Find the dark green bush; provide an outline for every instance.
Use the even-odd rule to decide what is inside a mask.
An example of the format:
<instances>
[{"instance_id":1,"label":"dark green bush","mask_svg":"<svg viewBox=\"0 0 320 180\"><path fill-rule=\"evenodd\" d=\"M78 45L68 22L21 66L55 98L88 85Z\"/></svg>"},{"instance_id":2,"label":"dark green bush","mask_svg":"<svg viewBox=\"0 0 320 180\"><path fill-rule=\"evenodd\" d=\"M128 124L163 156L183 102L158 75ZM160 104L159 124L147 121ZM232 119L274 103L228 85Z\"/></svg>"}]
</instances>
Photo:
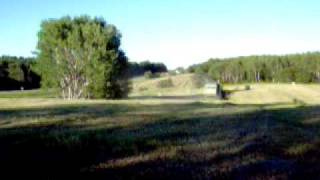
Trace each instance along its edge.
<instances>
[{"instance_id":1,"label":"dark green bush","mask_svg":"<svg viewBox=\"0 0 320 180\"><path fill-rule=\"evenodd\" d=\"M144 73L144 77L147 79L159 78L161 75L160 73L153 73L150 71L148 71Z\"/></svg>"},{"instance_id":2,"label":"dark green bush","mask_svg":"<svg viewBox=\"0 0 320 180\"><path fill-rule=\"evenodd\" d=\"M152 77L152 72L150 71L148 71L144 73L144 77L147 79L151 79Z\"/></svg>"}]
</instances>

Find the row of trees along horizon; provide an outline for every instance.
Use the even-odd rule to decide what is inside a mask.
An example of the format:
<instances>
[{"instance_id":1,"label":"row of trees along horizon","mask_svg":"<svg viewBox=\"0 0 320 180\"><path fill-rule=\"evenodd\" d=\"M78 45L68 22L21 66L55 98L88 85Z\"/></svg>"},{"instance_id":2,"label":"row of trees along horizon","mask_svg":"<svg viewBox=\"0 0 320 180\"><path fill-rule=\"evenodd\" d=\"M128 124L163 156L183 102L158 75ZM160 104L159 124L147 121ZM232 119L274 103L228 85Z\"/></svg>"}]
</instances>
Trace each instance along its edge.
<instances>
[{"instance_id":1,"label":"row of trees along horizon","mask_svg":"<svg viewBox=\"0 0 320 180\"><path fill-rule=\"evenodd\" d=\"M282 56L252 56L222 59L213 59L201 64L190 66L187 70L187 72L203 74L208 74L212 79L230 83L253 82L292 82L292 81L305 83L316 82L320 81L320 52L313 52L311 53L298 54ZM41 76L36 72L37 59L31 57L27 58L23 57L7 56L0 56L0 90L16 90L22 87L25 89L35 89L40 87ZM160 73L169 71L168 70L164 63L155 63L148 61L144 61L139 63L135 62L129 62L128 74L130 78L144 75L146 72L155 73Z\"/></svg>"},{"instance_id":2,"label":"row of trees along horizon","mask_svg":"<svg viewBox=\"0 0 320 180\"><path fill-rule=\"evenodd\" d=\"M33 57L21 57L4 55L0 57L0 90L19 90L22 88L25 90L36 89L40 88L41 84L41 79L40 75L36 71L37 62L37 58ZM131 78L135 77L142 76L147 72L154 73L152 74L168 72L166 65L162 63L152 62L146 60L141 62L129 62L128 75Z\"/></svg>"},{"instance_id":3,"label":"row of trees along horizon","mask_svg":"<svg viewBox=\"0 0 320 180\"><path fill-rule=\"evenodd\" d=\"M113 25L107 24L105 20L101 18L92 18L88 16L81 16L72 18L68 16L57 19L44 20L41 24L41 28L38 34L37 57L33 58L22 58L3 56L0 59L0 90L10 90L23 88L30 89L41 87L44 88L54 88L59 89L63 98L67 99L90 98L102 98L113 99L126 97L130 90L130 82L128 81L130 77L139 76L148 71L152 73L167 72L166 66L162 63L153 63L149 62L135 63L130 63L124 52L120 49L121 39L121 35L118 29ZM320 81L320 52L279 56L252 56L222 59L211 59L207 62L189 67L187 72L193 72L201 74L208 74L212 79L230 83L253 82L289 82L293 81L307 83Z\"/></svg>"},{"instance_id":4,"label":"row of trees along horizon","mask_svg":"<svg viewBox=\"0 0 320 180\"><path fill-rule=\"evenodd\" d=\"M310 52L308 53L285 55L272 55L250 56L220 59L219 58L211 59L204 63L191 66L188 69L189 72L193 72L201 74L205 74L215 80L219 80L223 83L231 83L254 82L288 82L311 83L320 82L320 52Z\"/></svg>"},{"instance_id":5,"label":"row of trees along horizon","mask_svg":"<svg viewBox=\"0 0 320 180\"><path fill-rule=\"evenodd\" d=\"M22 88L23 86L23 89L35 89L40 87L40 77L33 69L33 67L36 63L35 58L29 58L10 56L1 56L0 59L0 90L17 90Z\"/></svg>"}]
</instances>

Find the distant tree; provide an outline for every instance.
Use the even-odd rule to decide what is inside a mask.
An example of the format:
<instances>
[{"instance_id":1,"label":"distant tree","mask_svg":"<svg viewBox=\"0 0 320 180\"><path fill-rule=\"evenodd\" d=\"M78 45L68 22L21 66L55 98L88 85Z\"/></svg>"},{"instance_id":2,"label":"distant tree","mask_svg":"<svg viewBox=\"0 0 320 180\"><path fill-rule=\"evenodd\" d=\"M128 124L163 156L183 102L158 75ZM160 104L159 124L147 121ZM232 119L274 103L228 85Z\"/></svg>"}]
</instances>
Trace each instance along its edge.
<instances>
[{"instance_id":1,"label":"distant tree","mask_svg":"<svg viewBox=\"0 0 320 180\"><path fill-rule=\"evenodd\" d=\"M144 61L139 63L134 62L130 62L129 65L129 73L130 77L141 76L145 73L149 71L153 74L161 73L166 72L168 71L166 65L162 63L157 63L148 61Z\"/></svg>"},{"instance_id":2,"label":"distant tree","mask_svg":"<svg viewBox=\"0 0 320 180\"><path fill-rule=\"evenodd\" d=\"M17 61L9 63L8 68L9 74L9 78L13 79L19 82L23 82L24 80L24 74L22 69L21 68L21 64L18 62Z\"/></svg>"},{"instance_id":3,"label":"distant tree","mask_svg":"<svg viewBox=\"0 0 320 180\"><path fill-rule=\"evenodd\" d=\"M196 69L196 65L192 65L188 67L187 70L188 73L195 73Z\"/></svg>"},{"instance_id":4,"label":"distant tree","mask_svg":"<svg viewBox=\"0 0 320 180\"><path fill-rule=\"evenodd\" d=\"M144 73L144 77L147 79L149 79L153 78L153 73L150 71L148 71Z\"/></svg>"},{"instance_id":5,"label":"distant tree","mask_svg":"<svg viewBox=\"0 0 320 180\"><path fill-rule=\"evenodd\" d=\"M175 71L181 74L183 74L187 72L187 70L186 70L182 67L178 67L178 69L177 67Z\"/></svg>"},{"instance_id":6,"label":"distant tree","mask_svg":"<svg viewBox=\"0 0 320 180\"><path fill-rule=\"evenodd\" d=\"M39 88L40 86L40 76L34 71L33 66L35 63L35 59L33 58L28 58L12 56L1 56L0 59L0 90L18 90L22 87L25 89L32 89Z\"/></svg>"},{"instance_id":7,"label":"distant tree","mask_svg":"<svg viewBox=\"0 0 320 180\"><path fill-rule=\"evenodd\" d=\"M108 99L121 98L127 96L129 89L129 84L127 78L127 74L128 62L124 52L120 50L120 41L121 35L115 26L107 24L104 19L98 18L93 19L87 16L82 16L73 18L68 17L64 17L60 19L52 19L43 21L41 25L41 29L39 33L38 50L38 64L37 69L42 77L42 86L45 88L58 87L61 91L62 97L67 99L90 98L110 98Z\"/></svg>"}]
</instances>

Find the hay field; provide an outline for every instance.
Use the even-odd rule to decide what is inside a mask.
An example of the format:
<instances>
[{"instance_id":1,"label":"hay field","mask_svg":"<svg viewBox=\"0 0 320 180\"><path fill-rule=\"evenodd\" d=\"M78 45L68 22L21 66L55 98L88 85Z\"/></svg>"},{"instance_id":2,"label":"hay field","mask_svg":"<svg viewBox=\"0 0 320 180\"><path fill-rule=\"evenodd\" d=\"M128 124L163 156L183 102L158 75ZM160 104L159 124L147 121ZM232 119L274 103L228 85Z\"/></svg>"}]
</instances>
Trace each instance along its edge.
<instances>
[{"instance_id":1,"label":"hay field","mask_svg":"<svg viewBox=\"0 0 320 180\"><path fill-rule=\"evenodd\" d=\"M226 89L232 90L233 92L230 97L230 102L237 104L264 104L287 103L295 103L316 104L320 104L320 84L280 84L262 83L260 84L251 84L251 89L247 91L244 89L245 85L225 85Z\"/></svg>"},{"instance_id":2,"label":"hay field","mask_svg":"<svg viewBox=\"0 0 320 180\"><path fill-rule=\"evenodd\" d=\"M131 96L173 96L178 95L176 96L191 95L197 95L202 94L203 90L199 87L201 84L203 80L199 79L196 75L192 74L181 74L183 75L168 76L152 79L146 79L142 78L134 79L133 82L133 87L132 91ZM164 88L159 88L158 86L159 82L163 80L171 79L173 84L173 86L172 87Z\"/></svg>"},{"instance_id":3,"label":"hay field","mask_svg":"<svg viewBox=\"0 0 320 180\"><path fill-rule=\"evenodd\" d=\"M245 84L228 85L224 85L224 89L225 89L231 92L227 102L234 104L289 104L293 103L310 104L320 104L320 84L293 84L279 83L281 84L273 83L262 83L254 84L247 84L250 85L250 90L245 90ZM171 97L188 96L208 96L205 89L201 86L207 81L198 79L200 78L193 74L182 74L184 75L169 76L153 79L149 79L140 78L133 81L133 90L130 96L132 97L151 96L156 97L167 96ZM174 86L167 88L158 88L157 84L162 80L168 79L169 77L172 81ZM211 98L212 102L213 98Z\"/></svg>"}]
</instances>

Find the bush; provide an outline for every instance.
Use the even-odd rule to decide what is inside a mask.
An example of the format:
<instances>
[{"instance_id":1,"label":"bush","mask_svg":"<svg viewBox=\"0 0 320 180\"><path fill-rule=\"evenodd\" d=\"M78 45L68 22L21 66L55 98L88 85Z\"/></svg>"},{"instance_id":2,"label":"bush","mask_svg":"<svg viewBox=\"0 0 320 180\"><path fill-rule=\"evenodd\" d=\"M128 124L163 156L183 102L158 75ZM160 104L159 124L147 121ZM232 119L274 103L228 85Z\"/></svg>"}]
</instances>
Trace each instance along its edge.
<instances>
[{"instance_id":1,"label":"bush","mask_svg":"<svg viewBox=\"0 0 320 180\"><path fill-rule=\"evenodd\" d=\"M148 71L144 73L144 77L147 79L151 79L152 77L152 72L150 71Z\"/></svg>"},{"instance_id":2,"label":"bush","mask_svg":"<svg viewBox=\"0 0 320 180\"><path fill-rule=\"evenodd\" d=\"M174 86L173 82L171 78L167 78L169 79L160 80L157 85L158 88L169 88Z\"/></svg>"},{"instance_id":3,"label":"bush","mask_svg":"<svg viewBox=\"0 0 320 180\"><path fill-rule=\"evenodd\" d=\"M162 75L159 73L153 73L150 71L148 71L144 73L144 74L145 79L149 79L158 78Z\"/></svg>"},{"instance_id":4,"label":"bush","mask_svg":"<svg viewBox=\"0 0 320 180\"><path fill-rule=\"evenodd\" d=\"M245 90L250 90L251 89L250 85L245 85Z\"/></svg>"},{"instance_id":5,"label":"bush","mask_svg":"<svg viewBox=\"0 0 320 180\"><path fill-rule=\"evenodd\" d=\"M152 76L152 78L157 78L161 77L161 73L153 73Z\"/></svg>"}]
</instances>

